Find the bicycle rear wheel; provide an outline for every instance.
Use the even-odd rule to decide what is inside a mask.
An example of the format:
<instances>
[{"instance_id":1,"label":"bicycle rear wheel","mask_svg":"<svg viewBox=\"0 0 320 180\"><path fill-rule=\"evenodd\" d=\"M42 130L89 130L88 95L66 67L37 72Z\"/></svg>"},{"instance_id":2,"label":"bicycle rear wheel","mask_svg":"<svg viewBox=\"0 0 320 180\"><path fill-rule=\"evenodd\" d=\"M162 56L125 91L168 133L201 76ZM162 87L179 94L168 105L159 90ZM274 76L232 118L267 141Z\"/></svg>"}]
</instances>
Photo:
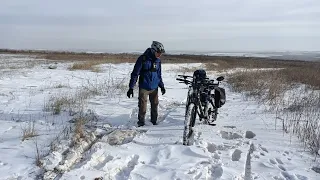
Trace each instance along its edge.
<instances>
[{"instance_id":1,"label":"bicycle rear wheel","mask_svg":"<svg viewBox=\"0 0 320 180\"><path fill-rule=\"evenodd\" d=\"M184 125L183 140L183 145L187 145L188 146L193 145L194 141L194 132L193 128L195 124L196 116L197 110L196 112L196 107L194 103L190 103L187 108L186 114L185 117Z\"/></svg>"}]
</instances>

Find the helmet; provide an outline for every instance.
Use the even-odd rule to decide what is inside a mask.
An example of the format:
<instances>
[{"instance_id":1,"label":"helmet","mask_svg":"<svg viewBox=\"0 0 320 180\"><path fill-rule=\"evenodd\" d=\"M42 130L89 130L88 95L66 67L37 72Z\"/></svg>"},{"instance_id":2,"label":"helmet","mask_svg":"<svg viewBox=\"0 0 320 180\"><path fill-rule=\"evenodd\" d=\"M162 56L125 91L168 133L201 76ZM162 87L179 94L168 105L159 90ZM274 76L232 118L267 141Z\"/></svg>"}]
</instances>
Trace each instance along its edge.
<instances>
[{"instance_id":1,"label":"helmet","mask_svg":"<svg viewBox=\"0 0 320 180\"><path fill-rule=\"evenodd\" d=\"M151 47L153 49L157 52L160 53L165 53L164 47L163 44L157 41L153 41Z\"/></svg>"}]
</instances>

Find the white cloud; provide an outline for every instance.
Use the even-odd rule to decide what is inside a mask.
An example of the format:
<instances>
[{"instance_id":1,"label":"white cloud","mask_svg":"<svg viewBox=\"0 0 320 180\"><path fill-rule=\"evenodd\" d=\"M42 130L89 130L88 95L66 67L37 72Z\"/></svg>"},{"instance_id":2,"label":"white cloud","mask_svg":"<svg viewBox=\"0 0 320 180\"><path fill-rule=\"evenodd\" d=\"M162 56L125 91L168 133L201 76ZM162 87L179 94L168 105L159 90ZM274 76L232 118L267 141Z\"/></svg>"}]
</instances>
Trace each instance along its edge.
<instances>
[{"instance_id":1,"label":"white cloud","mask_svg":"<svg viewBox=\"0 0 320 180\"><path fill-rule=\"evenodd\" d=\"M168 51L173 50L213 51L218 50L232 51L241 50L319 50L320 34L320 1L314 0L295 1L289 0L234 0L220 1L204 0L200 1L188 0L178 0L172 1L168 0L156 1L141 0L129 1L125 0L111 1L95 0L97 1L72 0L64 1L60 0L52 1L33 0L23 1L16 0L8 1L0 0L0 48L32 48L67 49L110 50L128 51L135 50L144 50L154 40L162 41Z\"/></svg>"}]
</instances>

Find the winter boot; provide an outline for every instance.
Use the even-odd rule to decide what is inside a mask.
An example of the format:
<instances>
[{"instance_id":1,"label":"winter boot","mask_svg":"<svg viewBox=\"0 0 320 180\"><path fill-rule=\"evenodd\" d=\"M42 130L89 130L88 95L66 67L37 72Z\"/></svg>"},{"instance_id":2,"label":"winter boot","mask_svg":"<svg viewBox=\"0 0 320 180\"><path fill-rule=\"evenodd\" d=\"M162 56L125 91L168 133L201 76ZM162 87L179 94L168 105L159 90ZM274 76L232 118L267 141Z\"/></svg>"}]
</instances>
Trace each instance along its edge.
<instances>
[{"instance_id":1,"label":"winter boot","mask_svg":"<svg viewBox=\"0 0 320 180\"><path fill-rule=\"evenodd\" d=\"M145 124L145 122L143 121L139 121L137 122L138 126L138 127L146 125Z\"/></svg>"}]
</instances>

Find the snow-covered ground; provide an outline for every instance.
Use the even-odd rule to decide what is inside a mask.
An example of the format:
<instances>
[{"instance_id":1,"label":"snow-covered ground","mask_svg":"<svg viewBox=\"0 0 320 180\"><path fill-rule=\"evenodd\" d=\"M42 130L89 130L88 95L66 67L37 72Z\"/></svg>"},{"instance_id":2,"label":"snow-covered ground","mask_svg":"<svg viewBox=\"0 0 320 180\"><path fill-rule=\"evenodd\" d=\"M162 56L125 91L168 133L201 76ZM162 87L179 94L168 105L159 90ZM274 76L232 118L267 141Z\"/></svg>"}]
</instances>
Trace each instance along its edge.
<instances>
[{"instance_id":1,"label":"snow-covered ground","mask_svg":"<svg viewBox=\"0 0 320 180\"><path fill-rule=\"evenodd\" d=\"M182 146L182 140L186 94L186 85L177 83L175 78L183 66L201 66L201 64L163 64L163 77L167 92L164 96L159 95L160 100L159 109L159 125L154 126L149 122L150 116L148 110L146 126L137 128L137 91L134 98L127 99L125 91L111 91L91 97L86 101L84 111L91 112L95 118L95 122L87 125L88 130L93 130L81 144L75 145L68 140L61 137L68 129L74 117L68 112L62 112L57 115L44 111L51 97L75 96L82 89L92 86L97 87L106 82L123 81L126 89L133 64L111 64L101 65L102 71L98 73L87 71L71 71L67 68L72 64L62 63L53 64L57 69L49 69L50 64L41 62L29 68L10 68L6 66L9 62L13 61L22 63L31 59L21 56L0 55L0 118L1 122L0 131L0 179L39 179L40 175L46 179L115 179L120 180L133 179L157 179L161 180L172 179L245 179L245 168L252 179L315 180L320 177L312 168L318 164L317 160L305 151L297 139L281 132L280 122L275 128L275 115L266 112L264 108L253 101L245 101L240 94L231 92L224 81L221 86L227 89L227 102L219 111L217 126L208 126L197 123L195 142L194 146ZM22 132L30 126L34 125L37 136L22 140ZM41 159L43 169L36 166L37 148L40 155L47 155ZM51 142L57 142L53 151L49 152ZM209 76L214 78L220 75L213 72ZM58 136L60 141L54 141Z\"/></svg>"}]
</instances>

